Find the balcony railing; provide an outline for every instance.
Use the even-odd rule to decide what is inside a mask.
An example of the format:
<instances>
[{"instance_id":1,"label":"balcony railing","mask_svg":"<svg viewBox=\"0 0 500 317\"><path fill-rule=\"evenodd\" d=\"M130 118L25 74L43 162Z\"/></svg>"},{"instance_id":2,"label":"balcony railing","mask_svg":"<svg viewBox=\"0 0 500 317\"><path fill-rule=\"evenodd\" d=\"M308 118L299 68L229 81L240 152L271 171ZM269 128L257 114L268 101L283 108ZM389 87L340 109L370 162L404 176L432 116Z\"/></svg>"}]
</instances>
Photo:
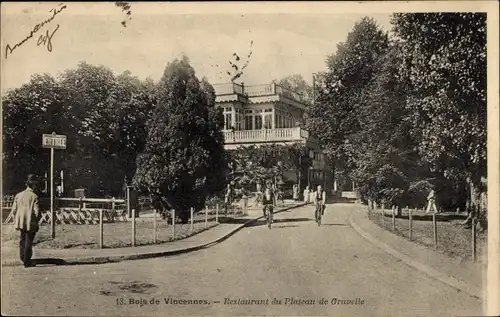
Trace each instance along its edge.
<instances>
[{"instance_id":1,"label":"balcony railing","mask_svg":"<svg viewBox=\"0 0 500 317\"><path fill-rule=\"evenodd\" d=\"M244 90L243 86L240 85L235 83L229 83L225 84L214 84L213 86L217 96L226 95L238 94L242 95L244 94Z\"/></svg>"},{"instance_id":2,"label":"balcony railing","mask_svg":"<svg viewBox=\"0 0 500 317\"><path fill-rule=\"evenodd\" d=\"M272 95L276 93L275 89L275 85L271 84L268 84L264 85L260 85L246 86L244 90L245 92L248 96L259 96Z\"/></svg>"},{"instance_id":3,"label":"balcony railing","mask_svg":"<svg viewBox=\"0 0 500 317\"><path fill-rule=\"evenodd\" d=\"M300 102L304 101L302 95L296 92L273 83L270 84L245 86L234 83L230 83L226 84L213 84L217 96L230 95L235 94L246 95L250 97L263 96L276 95L280 95Z\"/></svg>"},{"instance_id":4,"label":"balcony railing","mask_svg":"<svg viewBox=\"0 0 500 317\"><path fill-rule=\"evenodd\" d=\"M225 132L225 144L236 143L251 143L281 141L296 141L305 139L300 127L296 127L292 128L269 129L255 130L226 131Z\"/></svg>"}]
</instances>

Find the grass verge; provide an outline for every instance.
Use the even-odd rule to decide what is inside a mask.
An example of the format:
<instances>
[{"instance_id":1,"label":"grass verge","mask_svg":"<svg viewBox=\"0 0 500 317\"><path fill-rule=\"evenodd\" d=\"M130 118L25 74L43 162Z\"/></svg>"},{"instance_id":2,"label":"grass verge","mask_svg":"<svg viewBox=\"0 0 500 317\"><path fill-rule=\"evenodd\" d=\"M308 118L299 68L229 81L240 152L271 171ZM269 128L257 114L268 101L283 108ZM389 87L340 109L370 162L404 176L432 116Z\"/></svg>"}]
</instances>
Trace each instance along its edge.
<instances>
[{"instance_id":1,"label":"grass verge","mask_svg":"<svg viewBox=\"0 0 500 317\"><path fill-rule=\"evenodd\" d=\"M442 215L437 223L437 248L434 242L434 228L432 220L421 218L418 220L413 219L412 224L412 241L421 245L432 248L460 262L469 261L473 261L472 250L472 229L467 229L460 225L461 220L457 219L447 219ZM395 219L395 231L393 231L392 216L385 216L383 219L381 214L376 212L370 212L368 218L381 227L409 240L409 223L408 216L404 215ZM477 262L485 261L486 257L487 233L477 233L476 244Z\"/></svg>"},{"instance_id":2,"label":"grass verge","mask_svg":"<svg viewBox=\"0 0 500 317\"><path fill-rule=\"evenodd\" d=\"M81 225L64 224L56 226L56 238L51 240L50 225L42 225L35 238L35 245L40 248L61 249L79 248L90 249L95 249L99 248L99 225ZM190 224L177 224L175 227L175 239L172 226L165 221L157 221L157 244L165 243L176 240L181 240L209 229L218 225L215 221L209 221L206 226L204 222L198 222L194 223L192 232ZM128 247L132 246L132 226L131 222L120 222L116 223L109 223L103 225L103 242L105 248L113 248ZM136 224L136 246L154 244L154 233L152 221L138 221ZM2 232L2 242L3 246L17 246L19 239L19 233L15 230L13 225L3 225Z\"/></svg>"}]
</instances>

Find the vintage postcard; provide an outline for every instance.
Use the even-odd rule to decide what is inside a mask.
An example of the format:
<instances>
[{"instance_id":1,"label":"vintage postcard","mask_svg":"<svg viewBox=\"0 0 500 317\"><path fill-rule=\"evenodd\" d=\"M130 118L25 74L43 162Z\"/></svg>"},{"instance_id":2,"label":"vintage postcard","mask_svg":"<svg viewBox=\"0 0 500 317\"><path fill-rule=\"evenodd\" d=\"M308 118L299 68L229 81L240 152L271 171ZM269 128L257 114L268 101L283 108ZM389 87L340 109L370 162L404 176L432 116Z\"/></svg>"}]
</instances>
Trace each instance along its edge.
<instances>
[{"instance_id":1,"label":"vintage postcard","mask_svg":"<svg viewBox=\"0 0 500 317\"><path fill-rule=\"evenodd\" d=\"M10 2L1 4L1 255L1 314L7 316L493 316L500 314L499 171L499 4L495 1L426 1L236 2Z\"/></svg>"}]
</instances>

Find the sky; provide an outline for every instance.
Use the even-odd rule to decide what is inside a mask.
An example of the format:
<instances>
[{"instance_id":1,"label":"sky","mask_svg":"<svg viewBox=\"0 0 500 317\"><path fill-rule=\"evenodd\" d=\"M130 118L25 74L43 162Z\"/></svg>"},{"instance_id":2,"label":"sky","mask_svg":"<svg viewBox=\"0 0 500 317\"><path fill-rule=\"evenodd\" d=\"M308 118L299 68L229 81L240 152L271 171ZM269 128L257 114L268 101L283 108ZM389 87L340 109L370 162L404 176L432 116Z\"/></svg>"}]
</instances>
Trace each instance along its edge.
<instances>
[{"instance_id":1,"label":"sky","mask_svg":"<svg viewBox=\"0 0 500 317\"><path fill-rule=\"evenodd\" d=\"M127 70L142 79L149 77L157 81L161 76L167 63L186 54L200 79L205 75L212 84L229 82L229 77L225 73L234 52L243 57L248 55L252 41L252 55L241 79L247 85L265 84L295 73L301 74L308 82L312 82L312 73L326 70L325 59L327 55L335 53L337 44L344 41L356 22L364 16L371 16L386 31L390 31L390 12L379 12L373 5L368 11L354 5L348 7L322 3L307 5L299 2L289 3L285 6L256 3L169 3L132 3L132 18L124 28L121 23L126 14L111 3L65 3L66 9L59 3L34 3L2 3L1 35L2 93L28 82L32 74L46 72L55 76L64 70L74 68L82 61L92 64L108 66L117 75ZM53 7L60 11L51 22L45 24L28 40L5 57L6 45L13 46L26 38L37 24L52 17ZM39 36L53 33L51 40L52 52L48 51L47 43L38 45Z\"/></svg>"}]
</instances>

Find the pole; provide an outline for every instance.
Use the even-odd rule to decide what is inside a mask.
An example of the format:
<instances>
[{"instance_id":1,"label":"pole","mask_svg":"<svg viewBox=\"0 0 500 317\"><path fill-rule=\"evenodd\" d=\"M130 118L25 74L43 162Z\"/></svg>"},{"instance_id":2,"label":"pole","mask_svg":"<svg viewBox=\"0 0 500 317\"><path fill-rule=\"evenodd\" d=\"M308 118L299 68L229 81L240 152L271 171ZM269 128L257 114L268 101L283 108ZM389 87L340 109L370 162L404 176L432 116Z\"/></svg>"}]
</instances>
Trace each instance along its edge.
<instances>
[{"instance_id":1,"label":"pole","mask_svg":"<svg viewBox=\"0 0 500 317\"><path fill-rule=\"evenodd\" d=\"M103 247L103 210L101 209L99 209L99 227L100 231L99 241L100 249L104 248Z\"/></svg>"},{"instance_id":2,"label":"pole","mask_svg":"<svg viewBox=\"0 0 500 317\"><path fill-rule=\"evenodd\" d=\"M172 210L172 240L175 241L175 210L176 209Z\"/></svg>"},{"instance_id":3,"label":"pole","mask_svg":"<svg viewBox=\"0 0 500 317\"><path fill-rule=\"evenodd\" d=\"M190 230L191 234L193 234L194 228L194 207L191 207L190 210Z\"/></svg>"},{"instance_id":4,"label":"pole","mask_svg":"<svg viewBox=\"0 0 500 317\"><path fill-rule=\"evenodd\" d=\"M434 210L432 217L433 223L433 227L434 243L437 248L438 241L437 232L437 224L436 217L436 213Z\"/></svg>"},{"instance_id":5,"label":"pole","mask_svg":"<svg viewBox=\"0 0 500 317\"><path fill-rule=\"evenodd\" d=\"M208 224L208 214L209 210L207 205L206 207L205 214L205 228L207 228Z\"/></svg>"},{"instance_id":6,"label":"pole","mask_svg":"<svg viewBox=\"0 0 500 317\"><path fill-rule=\"evenodd\" d=\"M55 237L55 225L54 204L54 180L53 182L54 174L53 176L54 168L54 148L51 148L51 152L50 154L51 158L50 169L50 201L51 221L51 236L53 240Z\"/></svg>"},{"instance_id":7,"label":"pole","mask_svg":"<svg viewBox=\"0 0 500 317\"><path fill-rule=\"evenodd\" d=\"M395 231L395 208L397 207L393 206L392 209L392 230Z\"/></svg>"},{"instance_id":8,"label":"pole","mask_svg":"<svg viewBox=\"0 0 500 317\"><path fill-rule=\"evenodd\" d=\"M157 211L155 207L153 210L153 232L154 236L153 239L153 243L156 244L157 240Z\"/></svg>"},{"instance_id":9,"label":"pole","mask_svg":"<svg viewBox=\"0 0 500 317\"><path fill-rule=\"evenodd\" d=\"M59 195L63 196L64 194L64 174L62 169L60 173L61 183L61 194Z\"/></svg>"},{"instance_id":10,"label":"pole","mask_svg":"<svg viewBox=\"0 0 500 317\"><path fill-rule=\"evenodd\" d=\"M78 210L78 217L80 222L83 222L81 221L82 219L82 199L84 198L80 197L79 199Z\"/></svg>"},{"instance_id":11,"label":"pole","mask_svg":"<svg viewBox=\"0 0 500 317\"><path fill-rule=\"evenodd\" d=\"M413 240L412 233L412 213L411 209L408 210L409 214L409 240L411 241Z\"/></svg>"},{"instance_id":12,"label":"pole","mask_svg":"<svg viewBox=\"0 0 500 317\"><path fill-rule=\"evenodd\" d=\"M385 203L382 203L381 211L382 221L382 226L385 227Z\"/></svg>"},{"instance_id":13,"label":"pole","mask_svg":"<svg viewBox=\"0 0 500 317\"><path fill-rule=\"evenodd\" d=\"M477 240L476 231L476 222L475 218L472 218L471 223L472 221L472 257L474 262L476 262L477 257L476 244Z\"/></svg>"},{"instance_id":14,"label":"pole","mask_svg":"<svg viewBox=\"0 0 500 317\"><path fill-rule=\"evenodd\" d=\"M131 210L132 216L132 247L136 246L135 245L135 236L136 228L135 213L135 209L133 209Z\"/></svg>"},{"instance_id":15,"label":"pole","mask_svg":"<svg viewBox=\"0 0 500 317\"><path fill-rule=\"evenodd\" d=\"M219 223L218 217L219 213L219 204L216 204L216 223Z\"/></svg>"}]
</instances>

